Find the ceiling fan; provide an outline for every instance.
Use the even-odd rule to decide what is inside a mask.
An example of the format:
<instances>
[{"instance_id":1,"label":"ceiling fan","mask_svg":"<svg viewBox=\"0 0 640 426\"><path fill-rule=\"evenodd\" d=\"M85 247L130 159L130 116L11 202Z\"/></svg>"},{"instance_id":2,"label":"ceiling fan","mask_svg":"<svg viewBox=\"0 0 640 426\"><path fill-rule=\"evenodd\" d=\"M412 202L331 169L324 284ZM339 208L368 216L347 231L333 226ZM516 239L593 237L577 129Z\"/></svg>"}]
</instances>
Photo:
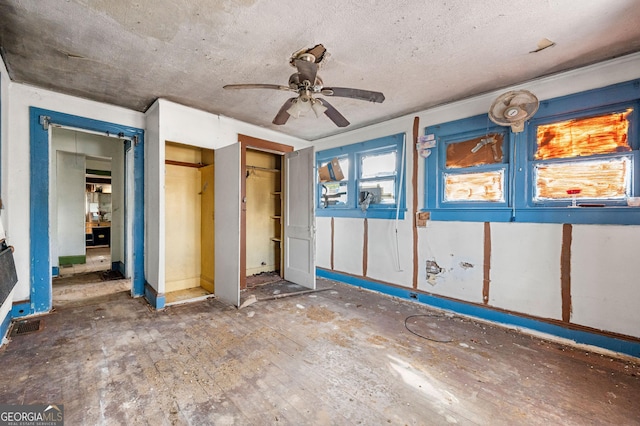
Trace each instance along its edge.
<instances>
[{"instance_id":1,"label":"ceiling fan","mask_svg":"<svg viewBox=\"0 0 640 426\"><path fill-rule=\"evenodd\" d=\"M313 111L317 118L323 113L328 117L339 127L346 127L351 123L326 100L315 98L316 95L352 98L379 103L383 102L385 98L383 94L379 92L351 88L335 87L325 87L317 73L320 64L325 57L326 50L321 43L311 48L299 50L292 55L289 62L298 71L290 75L288 85L264 84L231 84L222 86L226 89L270 89L294 92L298 95L288 99L279 110L272 122L277 125L284 125L292 115L295 119L309 111Z\"/></svg>"},{"instance_id":2,"label":"ceiling fan","mask_svg":"<svg viewBox=\"0 0 640 426\"><path fill-rule=\"evenodd\" d=\"M516 133L524 131L524 122L531 118L537 111L539 107L539 100L534 94L526 90L517 90L503 93L496 98L489 109L488 115L491 121L499 125L506 126L511 126L512 131Z\"/></svg>"}]
</instances>

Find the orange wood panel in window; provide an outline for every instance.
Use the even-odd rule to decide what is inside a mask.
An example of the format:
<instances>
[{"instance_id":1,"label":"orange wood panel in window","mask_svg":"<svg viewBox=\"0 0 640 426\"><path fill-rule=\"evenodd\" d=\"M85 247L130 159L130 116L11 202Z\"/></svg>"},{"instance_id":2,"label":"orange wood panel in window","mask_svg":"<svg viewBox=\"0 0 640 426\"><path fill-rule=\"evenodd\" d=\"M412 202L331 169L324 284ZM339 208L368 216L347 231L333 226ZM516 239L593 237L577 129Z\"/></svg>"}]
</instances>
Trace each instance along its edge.
<instances>
[{"instance_id":1,"label":"orange wood panel in window","mask_svg":"<svg viewBox=\"0 0 640 426\"><path fill-rule=\"evenodd\" d=\"M571 195L566 194L568 189L581 189L576 198L595 199L606 199L625 198L628 184L628 174L630 163L628 158L611 160L597 161L587 161L559 164L548 164L536 166L536 175L537 199L570 199Z\"/></svg>"},{"instance_id":2,"label":"orange wood panel in window","mask_svg":"<svg viewBox=\"0 0 640 426\"><path fill-rule=\"evenodd\" d=\"M460 174L445 174L445 201L484 201L495 202L504 201L504 170L487 172Z\"/></svg>"},{"instance_id":3,"label":"orange wood panel in window","mask_svg":"<svg viewBox=\"0 0 640 426\"><path fill-rule=\"evenodd\" d=\"M502 162L503 156L502 148L504 136L501 134L490 134L488 135L479 137L462 142L452 143L447 145L446 154L446 168L460 168L499 163Z\"/></svg>"},{"instance_id":4,"label":"orange wood panel in window","mask_svg":"<svg viewBox=\"0 0 640 426\"><path fill-rule=\"evenodd\" d=\"M537 131L538 148L534 158L538 160L560 158L567 158L630 151L628 136L629 122L628 117L633 110L630 108L623 112L581 119L575 119L538 126Z\"/></svg>"}]
</instances>

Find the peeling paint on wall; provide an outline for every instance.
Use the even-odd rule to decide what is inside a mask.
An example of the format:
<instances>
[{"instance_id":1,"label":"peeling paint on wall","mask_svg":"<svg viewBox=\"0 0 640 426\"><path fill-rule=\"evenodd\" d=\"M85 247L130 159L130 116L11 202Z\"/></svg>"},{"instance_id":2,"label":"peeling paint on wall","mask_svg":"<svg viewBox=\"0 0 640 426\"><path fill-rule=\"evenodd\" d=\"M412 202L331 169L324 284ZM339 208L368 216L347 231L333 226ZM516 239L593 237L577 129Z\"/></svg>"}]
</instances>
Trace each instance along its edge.
<instances>
[{"instance_id":1,"label":"peeling paint on wall","mask_svg":"<svg viewBox=\"0 0 640 426\"><path fill-rule=\"evenodd\" d=\"M427 282L432 285L436 285L436 276L445 270L439 266L435 260L427 260L426 262Z\"/></svg>"}]
</instances>

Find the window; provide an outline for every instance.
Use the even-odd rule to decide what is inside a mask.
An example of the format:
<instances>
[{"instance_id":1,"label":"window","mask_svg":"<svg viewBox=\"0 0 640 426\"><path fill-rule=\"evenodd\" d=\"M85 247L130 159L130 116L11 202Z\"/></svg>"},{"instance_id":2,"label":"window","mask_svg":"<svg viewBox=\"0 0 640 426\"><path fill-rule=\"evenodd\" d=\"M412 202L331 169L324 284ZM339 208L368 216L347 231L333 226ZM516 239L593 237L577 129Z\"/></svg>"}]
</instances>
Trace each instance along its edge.
<instances>
[{"instance_id":1,"label":"window","mask_svg":"<svg viewBox=\"0 0 640 426\"><path fill-rule=\"evenodd\" d=\"M404 147L404 133L317 152L316 161L319 170L337 162L343 175L343 179L322 181L318 176L317 205L316 215L322 216L386 218L395 218L398 212L399 218L403 218L405 209L402 155Z\"/></svg>"},{"instance_id":2,"label":"window","mask_svg":"<svg viewBox=\"0 0 640 426\"><path fill-rule=\"evenodd\" d=\"M348 192L349 160L348 156L343 156L337 159L342 172L345 177L341 180L322 182L321 189L321 197L320 201L323 207L334 206L348 206L349 204ZM323 161L320 165L320 167L327 167L330 161Z\"/></svg>"},{"instance_id":3,"label":"window","mask_svg":"<svg viewBox=\"0 0 640 426\"><path fill-rule=\"evenodd\" d=\"M445 168L442 170L443 198L443 203L477 202L504 203L506 190L505 179L508 164L504 160L504 143L505 137L504 133L487 133L485 135L477 136L471 138L465 137L462 141L444 139L445 146L444 155Z\"/></svg>"},{"instance_id":4,"label":"window","mask_svg":"<svg viewBox=\"0 0 640 426\"><path fill-rule=\"evenodd\" d=\"M534 186L533 201L541 204L557 201L565 201L574 198L598 204L613 205L622 203L632 192L631 170L633 155L629 139L630 119L633 115L633 108L628 107L620 111L609 112L589 117L583 117L559 121L555 120L547 124L540 124L535 127L535 151L531 163Z\"/></svg>"},{"instance_id":5,"label":"window","mask_svg":"<svg viewBox=\"0 0 640 426\"><path fill-rule=\"evenodd\" d=\"M432 220L502 221L574 223L640 224L640 210L627 206L627 197L640 196L640 79L542 102L536 115L526 124L523 132L513 134L508 127L493 127L486 114L425 128L426 139L435 139L435 145L426 159L425 190L426 210L430 210Z\"/></svg>"}]
</instances>

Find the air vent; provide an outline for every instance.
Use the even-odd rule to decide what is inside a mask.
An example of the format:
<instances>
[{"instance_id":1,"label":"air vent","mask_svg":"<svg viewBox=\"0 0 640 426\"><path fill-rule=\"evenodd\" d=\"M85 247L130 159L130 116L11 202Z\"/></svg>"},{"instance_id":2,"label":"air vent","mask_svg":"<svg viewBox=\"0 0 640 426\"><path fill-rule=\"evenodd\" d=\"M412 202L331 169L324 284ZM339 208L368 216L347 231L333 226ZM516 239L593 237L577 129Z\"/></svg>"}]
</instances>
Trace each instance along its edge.
<instances>
[{"instance_id":1,"label":"air vent","mask_svg":"<svg viewBox=\"0 0 640 426\"><path fill-rule=\"evenodd\" d=\"M13 327L12 331L11 336L15 336L22 335L39 331L43 328L43 321L40 319L36 319L32 320L27 320L16 322Z\"/></svg>"}]
</instances>

